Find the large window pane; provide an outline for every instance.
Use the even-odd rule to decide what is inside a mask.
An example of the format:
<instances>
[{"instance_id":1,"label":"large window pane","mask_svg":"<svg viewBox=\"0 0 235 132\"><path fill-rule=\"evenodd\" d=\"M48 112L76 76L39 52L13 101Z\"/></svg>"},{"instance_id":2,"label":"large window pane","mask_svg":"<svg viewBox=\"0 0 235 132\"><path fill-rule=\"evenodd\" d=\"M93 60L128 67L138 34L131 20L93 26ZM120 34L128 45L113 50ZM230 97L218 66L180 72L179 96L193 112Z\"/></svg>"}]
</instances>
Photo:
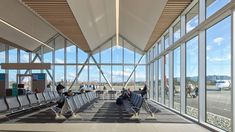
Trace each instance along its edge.
<instances>
[{"instance_id":1,"label":"large window pane","mask_svg":"<svg viewBox=\"0 0 235 132\"><path fill-rule=\"evenodd\" d=\"M71 43L67 41L66 54L66 63L76 63L76 46Z\"/></svg>"},{"instance_id":2,"label":"large window pane","mask_svg":"<svg viewBox=\"0 0 235 132\"><path fill-rule=\"evenodd\" d=\"M187 114L195 118L198 118L198 99L197 95L199 90L198 89L198 37L194 37L193 39L189 40L186 44L186 97L186 114Z\"/></svg>"},{"instance_id":3,"label":"large window pane","mask_svg":"<svg viewBox=\"0 0 235 132\"><path fill-rule=\"evenodd\" d=\"M153 79L153 87L152 91L153 93L152 97L155 101L156 99L156 93L157 95L156 90L156 80L157 82L156 77L158 75L155 74L157 69L156 70L157 61L155 61L154 63L153 70L154 68L153 76L154 74Z\"/></svg>"},{"instance_id":4,"label":"large window pane","mask_svg":"<svg viewBox=\"0 0 235 132\"><path fill-rule=\"evenodd\" d=\"M77 56L78 60L78 63L81 64L85 63L86 60L88 56L87 53L86 53L79 48L78 49L78 58Z\"/></svg>"},{"instance_id":5,"label":"large window pane","mask_svg":"<svg viewBox=\"0 0 235 132\"><path fill-rule=\"evenodd\" d=\"M89 80L90 84L95 86L99 86L99 81L100 76L99 72L100 74L99 70L96 65L90 65L89 68Z\"/></svg>"},{"instance_id":6,"label":"large window pane","mask_svg":"<svg viewBox=\"0 0 235 132\"><path fill-rule=\"evenodd\" d=\"M125 49L124 47L124 63L127 64L134 64L134 47L133 47L128 43L125 41L123 42L125 42L124 45Z\"/></svg>"},{"instance_id":7,"label":"large window pane","mask_svg":"<svg viewBox=\"0 0 235 132\"><path fill-rule=\"evenodd\" d=\"M97 63L100 63L100 52L97 53L93 55L93 56ZM91 63L94 63L93 59L91 58L93 62Z\"/></svg>"},{"instance_id":8,"label":"large window pane","mask_svg":"<svg viewBox=\"0 0 235 132\"><path fill-rule=\"evenodd\" d=\"M134 66L124 66L124 74L123 72L124 76L124 82L126 83L131 74L131 73L134 69ZM128 85L128 89L129 88L132 90L134 90L134 82L133 84L134 80L134 76L133 74L129 81Z\"/></svg>"},{"instance_id":9,"label":"large window pane","mask_svg":"<svg viewBox=\"0 0 235 132\"><path fill-rule=\"evenodd\" d=\"M55 80L55 83L60 83L64 85L64 66L59 65L55 65L55 78L54 76Z\"/></svg>"},{"instance_id":10,"label":"large window pane","mask_svg":"<svg viewBox=\"0 0 235 132\"><path fill-rule=\"evenodd\" d=\"M72 83L76 77L77 73L76 75L76 65L67 65L66 68L66 79L67 79L66 83L66 87L69 88L70 88L70 87ZM79 87L76 87L75 84L72 88L75 89Z\"/></svg>"},{"instance_id":11,"label":"large window pane","mask_svg":"<svg viewBox=\"0 0 235 132\"><path fill-rule=\"evenodd\" d=\"M161 72L161 65L160 60L162 59L159 59L158 62L158 97L159 97L158 101L161 102L162 98L162 96L161 93L162 95L161 88L161 78L162 80L161 74L162 70Z\"/></svg>"},{"instance_id":12,"label":"large window pane","mask_svg":"<svg viewBox=\"0 0 235 132\"><path fill-rule=\"evenodd\" d=\"M169 54L167 54L164 59L165 59L164 62L165 62L165 66L164 79L164 93L165 95L164 96L165 100L164 98L164 103L167 105L169 105Z\"/></svg>"},{"instance_id":13,"label":"large window pane","mask_svg":"<svg viewBox=\"0 0 235 132\"><path fill-rule=\"evenodd\" d=\"M119 46L113 46L112 49L112 56L113 58L112 59L113 63L120 63L118 64L122 63L123 57L123 47Z\"/></svg>"},{"instance_id":14,"label":"large window pane","mask_svg":"<svg viewBox=\"0 0 235 132\"><path fill-rule=\"evenodd\" d=\"M109 65L110 66L104 65L102 65L101 68L104 74L104 75L109 82L111 83L111 66ZM106 81L101 74L102 78L101 76L101 82L107 89L109 87L107 82Z\"/></svg>"},{"instance_id":15,"label":"large window pane","mask_svg":"<svg viewBox=\"0 0 235 132\"><path fill-rule=\"evenodd\" d=\"M186 32L188 32L195 28L198 24L199 20L198 22L198 11L199 13L198 9L199 11L198 6L199 8L198 4L198 2L186 15Z\"/></svg>"},{"instance_id":16,"label":"large window pane","mask_svg":"<svg viewBox=\"0 0 235 132\"><path fill-rule=\"evenodd\" d=\"M0 63L5 63L6 56L4 55L6 54L5 49L5 45L1 43L0 44ZM4 69L0 69L0 73L4 73L6 71Z\"/></svg>"},{"instance_id":17,"label":"large window pane","mask_svg":"<svg viewBox=\"0 0 235 132\"><path fill-rule=\"evenodd\" d=\"M161 46L162 48L161 44L161 40L160 43L159 41L157 46L158 54L159 56L162 51Z\"/></svg>"},{"instance_id":18,"label":"large window pane","mask_svg":"<svg viewBox=\"0 0 235 132\"><path fill-rule=\"evenodd\" d=\"M9 46L9 63L17 63L17 49L13 47Z\"/></svg>"},{"instance_id":19,"label":"large window pane","mask_svg":"<svg viewBox=\"0 0 235 132\"><path fill-rule=\"evenodd\" d=\"M169 34L168 34L164 36L164 49L167 49L169 46Z\"/></svg>"},{"instance_id":20,"label":"large window pane","mask_svg":"<svg viewBox=\"0 0 235 132\"><path fill-rule=\"evenodd\" d=\"M135 76L136 80L135 83L136 81L136 89L143 88L145 84L146 80L146 67L142 65L138 65L140 66L137 66L135 75L136 77Z\"/></svg>"},{"instance_id":21,"label":"large window pane","mask_svg":"<svg viewBox=\"0 0 235 132\"><path fill-rule=\"evenodd\" d=\"M179 21L173 28L173 42L175 42L180 38L181 34L180 26L181 24Z\"/></svg>"},{"instance_id":22,"label":"large window pane","mask_svg":"<svg viewBox=\"0 0 235 132\"><path fill-rule=\"evenodd\" d=\"M52 50L45 46L43 48L43 53L44 51L43 55L43 59L45 63L52 63L52 59L53 61L52 56ZM55 47L53 45L54 41L53 41L48 44L48 45L52 47Z\"/></svg>"},{"instance_id":23,"label":"large window pane","mask_svg":"<svg viewBox=\"0 0 235 132\"><path fill-rule=\"evenodd\" d=\"M88 82L88 66L87 65L85 66L84 67L78 79L79 84L83 83L81 84L87 84ZM81 70L79 69L83 66L78 66L78 70Z\"/></svg>"},{"instance_id":24,"label":"large window pane","mask_svg":"<svg viewBox=\"0 0 235 132\"><path fill-rule=\"evenodd\" d=\"M29 63L29 53L23 50L20 50L20 62L23 63Z\"/></svg>"},{"instance_id":25,"label":"large window pane","mask_svg":"<svg viewBox=\"0 0 235 132\"><path fill-rule=\"evenodd\" d=\"M173 93L174 93L173 97L174 101L173 104L174 102L173 108L179 111L180 111L180 90L181 92L180 88L181 90L180 85L180 47L174 50L174 63L173 67L174 65L173 71L174 69L173 74Z\"/></svg>"},{"instance_id":26,"label":"large window pane","mask_svg":"<svg viewBox=\"0 0 235 132\"><path fill-rule=\"evenodd\" d=\"M206 59L207 57L206 64L206 88L207 92L206 96L207 104L206 110L207 114L207 122L211 124L226 130L231 130L231 119L232 115L231 108L231 56L231 17L227 17L227 18L211 27L206 31Z\"/></svg>"},{"instance_id":27,"label":"large window pane","mask_svg":"<svg viewBox=\"0 0 235 132\"><path fill-rule=\"evenodd\" d=\"M212 15L217 11L223 7L231 1L232 0L206 0L206 16L207 18Z\"/></svg>"},{"instance_id":28,"label":"large window pane","mask_svg":"<svg viewBox=\"0 0 235 132\"><path fill-rule=\"evenodd\" d=\"M111 42L108 42L108 43L104 45L101 49L102 49L101 52L101 63L109 63L110 65L111 61Z\"/></svg>"},{"instance_id":29,"label":"large window pane","mask_svg":"<svg viewBox=\"0 0 235 132\"><path fill-rule=\"evenodd\" d=\"M53 85L52 81L53 82L50 76L46 70L42 70L44 71L42 72L46 74L46 84L47 88L56 88L54 87L53 87L52 83ZM50 69L48 70L51 75L52 75L52 70ZM55 90L57 89L53 89L51 90ZM23 73L24 73L24 72L23 71Z\"/></svg>"},{"instance_id":30,"label":"large window pane","mask_svg":"<svg viewBox=\"0 0 235 132\"><path fill-rule=\"evenodd\" d=\"M116 65L112 67L112 74L113 78L112 76L113 81L112 84L115 90L116 89L122 89L123 87L123 66L121 65L116 66Z\"/></svg>"},{"instance_id":31,"label":"large window pane","mask_svg":"<svg viewBox=\"0 0 235 132\"><path fill-rule=\"evenodd\" d=\"M12 84L17 82L16 81L17 70L9 70L9 88L12 88Z\"/></svg>"},{"instance_id":32,"label":"large window pane","mask_svg":"<svg viewBox=\"0 0 235 132\"><path fill-rule=\"evenodd\" d=\"M64 53L65 41L63 37L61 36L60 36L56 38L55 41L55 63L64 63Z\"/></svg>"}]
</instances>

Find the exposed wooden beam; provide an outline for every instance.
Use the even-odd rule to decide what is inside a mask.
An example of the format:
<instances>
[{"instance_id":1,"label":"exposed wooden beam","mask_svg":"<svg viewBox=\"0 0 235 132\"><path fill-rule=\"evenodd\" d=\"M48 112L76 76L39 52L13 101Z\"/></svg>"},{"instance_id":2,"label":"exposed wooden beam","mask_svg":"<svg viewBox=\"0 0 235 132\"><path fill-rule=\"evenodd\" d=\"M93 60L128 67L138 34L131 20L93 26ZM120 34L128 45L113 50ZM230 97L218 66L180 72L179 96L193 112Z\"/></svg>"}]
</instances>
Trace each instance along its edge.
<instances>
[{"instance_id":1,"label":"exposed wooden beam","mask_svg":"<svg viewBox=\"0 0 235 132\"><path fill-rule=\"evenodd\" d=\"M40 16L49 23L57 29L70 40L73 42L86 52L90 52L90 48L83 34L81 29L74 16L66 0L21 0L23 4L24 4L34 11L36 14Z\"/></svg>"}]
</instances>

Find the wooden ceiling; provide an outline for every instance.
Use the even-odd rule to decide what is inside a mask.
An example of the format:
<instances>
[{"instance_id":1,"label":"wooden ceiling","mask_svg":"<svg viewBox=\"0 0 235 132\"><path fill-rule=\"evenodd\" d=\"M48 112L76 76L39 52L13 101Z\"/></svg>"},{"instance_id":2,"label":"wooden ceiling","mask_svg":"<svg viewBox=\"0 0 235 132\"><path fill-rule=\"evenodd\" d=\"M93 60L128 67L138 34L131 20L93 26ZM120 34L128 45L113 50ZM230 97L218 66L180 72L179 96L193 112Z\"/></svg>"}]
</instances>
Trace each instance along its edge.
<instances>
[{"instance_id":1,"label":"wooden ceiling","mask_svg":"<svg viewBox=\"0 0 235 132\"><path fill-rule=\"evenodd\" d=\"M148 51L162 35L167 29L182 12L192 1L193 0L168 0L168 1L157 23L155 27L147 44L145 48L145 51Z\"/></svg>"},{"instance_id":2,"label":"wooden ceiling","mask_svg":"<svg viewBox=\"0 0 235 132\"><path fill-rule=\"evenodd\" d=\"M82 32L80 27L75 18L66 0L21 0L23 3L34 11L40 16L50 23L53 26L66 36L72 41L76 44L82 49L87 52L90 52L90 49L86 39L85 38Z\"/></svg>"}]
</instances>

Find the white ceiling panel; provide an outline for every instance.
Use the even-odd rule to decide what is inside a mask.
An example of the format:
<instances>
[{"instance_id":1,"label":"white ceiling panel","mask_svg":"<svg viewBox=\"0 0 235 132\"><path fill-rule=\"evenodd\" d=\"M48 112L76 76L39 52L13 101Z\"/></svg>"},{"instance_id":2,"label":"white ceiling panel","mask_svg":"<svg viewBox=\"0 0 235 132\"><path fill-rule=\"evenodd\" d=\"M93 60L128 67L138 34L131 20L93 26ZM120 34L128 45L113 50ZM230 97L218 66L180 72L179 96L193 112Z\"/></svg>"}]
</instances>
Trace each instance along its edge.
<instances>
[{"instance_id":1,"label":"white ceiling panel","mask_svg":"<svg viewBox=\"0 0 235 132\"><path fill-rule=\"evenodd\" d=\"M35 49L40 45L41 45L40 43L30 38L14 29L2 23L0 23L0 36L5 39L13 43L25 48L26 49L30 51L31 51Z\"/></svg>"},{"instance_id":2,"label":"white ceiling panel","mask_svg":"<svg viewBox=\"0 0 235 132\"><path fill-rule=\"evenodd\" d=\"M144 49L159 18L167 2L167 0L120 0L120 34L122 35L141 49L144 50Z\"/></svg>"},{"instance_id":3,"label":"white ceiling panel","mask_svg":"<svg viewBox=\"0 0 235 132\"><path fill-rule=\"evenodd\" d=\"M92 51L94 49L116 33L115 25L116 25L115 18L116 20L115 13L115 0L67 0L72 11L77 21L80 26L87 41ZM167 0L120 0L120 21L119 19L120 25L120 35L124 36L127 39L138 47L139 49L144 50L146 45L161 14L166 4Z\"/></svg>"},{"instance_id":4,"label":"white ceiling panel","mask_svg":"<svg viewBox=\"0 0 235 132\"><path fill-rule=\"evenodd\" d=\"M27 8L21 3L17 0L1 0L0 9L0 17L5 21L21 30L42 41L42 42L46 42L48 40L57 33L54 29L49 26L49 25ZM37 44L37 47L41 45L40 43L34 43L32 44L28 42L34 42L32 39L32 41L28 41L28 39L25 39L26 42L21 42L25 44L21 46L32 51L33 49L34 51L34 46L30 46L36 44ZM1 35L7 37L8 39L12 38L12 40L7 40L17 44L22 43L20 42L24 40L19 39L14 39L14 37L12 37L5 35ZM13 33L14 32L9 29L5 31L9 31L9 32L8 34L7 32L4 34L12 35L10 34L9 33ZM25 38L23 35L22 38ZM16 32L15 32L16 34L18 33ZM1 28L3 27L2 25Z\"/></svg>"},{"instance_id":5,"label":"white ceiling panel","mask_svg":"<svg viewBox=\"0 0 235 132\"><path fill-rule=\"evenodd\" d=\"M99 45L115 34L115 0L67 0L68 3L77 21L80 26L85 37L91 49L92 50L93 50Z\"/></svg>"}]
</instances>

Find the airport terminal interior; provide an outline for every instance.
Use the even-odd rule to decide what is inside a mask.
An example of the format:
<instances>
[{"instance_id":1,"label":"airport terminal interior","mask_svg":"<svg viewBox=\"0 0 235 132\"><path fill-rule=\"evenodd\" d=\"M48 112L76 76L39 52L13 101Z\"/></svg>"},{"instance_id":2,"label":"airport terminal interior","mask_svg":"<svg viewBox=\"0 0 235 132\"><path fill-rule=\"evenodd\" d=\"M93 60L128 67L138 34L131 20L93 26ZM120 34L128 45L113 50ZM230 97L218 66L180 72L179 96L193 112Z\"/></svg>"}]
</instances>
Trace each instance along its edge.
<instances>
[{"instance_id":1,"label":"airport terminal interior","mask_svg":"<svg viewBox=\"0 0 235 132\"><path fill-rule=\"evenodd\" d=\"M233 69L235 60L235 0L0 0L0 132L50 132L65 131L94 132L120 132L124 131L135 132L207 132L211 131L228 132L235 132L235 92L233 88L235 81L235 69Z\"/></svg>"}]
</instances>

